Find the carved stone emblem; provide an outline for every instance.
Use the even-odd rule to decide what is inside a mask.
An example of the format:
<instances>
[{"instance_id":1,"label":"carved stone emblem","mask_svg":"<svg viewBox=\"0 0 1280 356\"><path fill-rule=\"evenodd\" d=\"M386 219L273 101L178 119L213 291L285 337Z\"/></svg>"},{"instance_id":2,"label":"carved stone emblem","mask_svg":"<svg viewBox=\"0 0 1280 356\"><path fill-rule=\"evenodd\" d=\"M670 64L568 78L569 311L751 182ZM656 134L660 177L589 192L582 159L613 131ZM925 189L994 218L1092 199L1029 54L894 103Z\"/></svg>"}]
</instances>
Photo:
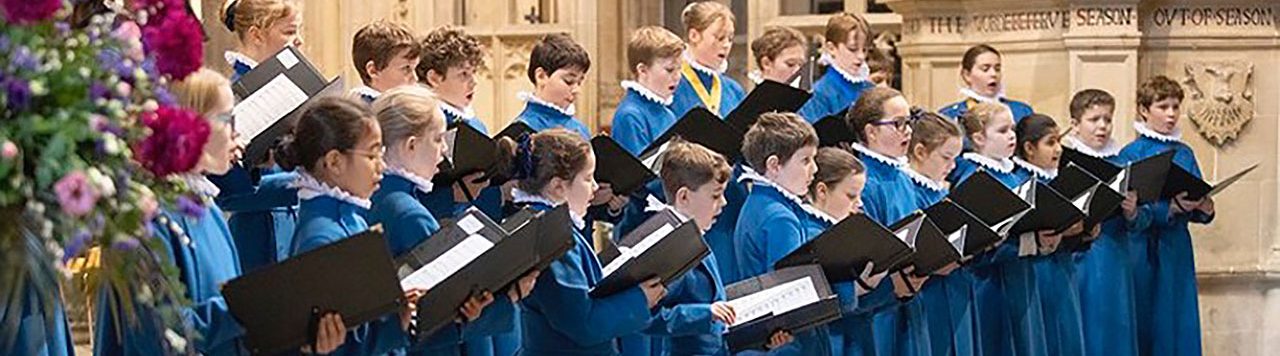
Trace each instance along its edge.
<instances>
[{"instance_id":1,"label":"carved stone emblem","mask_svg":"<svg viewBox=\"0 0 1280 356\"><path fill-rule=\"evenodd\" d=\"M1253 97L1253 64L1243 60L1229 60L1227 61L1197 62L1188 63L1185 67L1186 75L1182 82L1187 91L1187 97L1183 104L1184 112L1196 125L1198 132L1211 143L1219 147L1237 138L1244 126L1253 119L1255 112Z\"/></svg>"}]
</instances>

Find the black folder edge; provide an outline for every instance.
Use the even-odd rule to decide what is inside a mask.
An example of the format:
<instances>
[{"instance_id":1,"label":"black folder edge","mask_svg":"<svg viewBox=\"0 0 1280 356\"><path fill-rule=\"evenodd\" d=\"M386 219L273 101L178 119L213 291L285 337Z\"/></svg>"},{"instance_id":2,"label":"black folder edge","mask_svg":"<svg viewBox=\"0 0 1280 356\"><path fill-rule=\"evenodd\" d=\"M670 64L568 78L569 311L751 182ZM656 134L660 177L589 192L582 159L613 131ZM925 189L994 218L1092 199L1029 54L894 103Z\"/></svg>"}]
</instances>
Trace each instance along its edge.
<instances>
[{"instance_id":1,"label":"black folder edge","mask_svg":"<svg viewBox=\"0 0 1280 356\"><path fill-rule=\"evenodd\" d=\"M915 252L910 260L910 264L914 266L912 274L919 277L927 276L954 262L959 262L962 257L962 251L958 251L948 238L955 232L949 233L942 231L927 215L921 225L920 231L917 236Z\"/></svg>"},{"instance_id":2,"label":"black folder edge","mask_svg":"<svg viewBox=\"0 0 1280 356\"><path fill-rule=\"evenodd\" d=\"M709 248L702 239L695 223L691 220L680 225L665 238L647 250L642 254L624 263L617 271L601 280L589 293L591 297L598 298L616 294L653 277L659 277L663 286L669 286L695 267L710 253ZM661 257L652 253L660 251L684 254L679 268L671 271L653 271L652 275L633 281L628 281L626 277L628 270L649 264L645 262ZM694 250L686 251L670 247L693 243L696 246ZM680 235L689 235L698 237L692 243L685 241L678 241Z\"/></svg>"},{"instance_id":3,"label":"black folder edge","mask_svg":"<svg viewBox=\"0 0 1280 356\"><path fill-rule=\"evenodd\" d=\"M765 80L758 84L725 119L726 123L744 133L756 122L761 114L772 112L796 112L809 100L812 95L806 91L786 84L770 80ZM758 101L762 104L752 104Z\"/></svg>"},{"instance_id":4,"label":"black folder edge","mask_svg":"<svg viewBox=\"0 0 1280 356\"><path fill-rule=\"evenodd\" d=\"M434 184L442 186L449 186L466 176L478 172L487 172L493 169L497 162L493 162L497 155L496 143L486 135L470 125L462 124L449 128L454 131L453 146L449 148L453 156L440 161L438 173L432 179ZM467 156L476 156L475 150L485 150L478 154L486 157L490 162L478 164L474 162L458 162L454 161L459 157L459 152L468 151ZM459 146L465 136L470 138L466 141L475 140L480 142L472 142L488 146L479 147Z\"/></svg>"},{"instance_id":5,"label":"black folder edge","mask_svg":"<svg viewBox=\"0 0 1280 356\"><path fill-rule=\"evenodd\" d=\"M600 135L593 138L590 142L597 158L597 164L595 175L596 181L609 183L615 195L622 196L628 196L650 180L657 178L657 174L638 159L625 150L622 146L609 136ZM621 175L619 171L627 171ZM635 177L631 174L640 174Z\"/></svg>"},{"instance_id":6,"label":"black folder edge","mask_svg":"<svg viewBox=\"0 0 1280 356\"><path fill-rule=\"evenodd\" d=\"M341 95L343 84L341 75L325 82L322 73L299 50L291 46L287 46L271 57L240 77L236 82L232 83L233 94L239 99L247 98L280 75L284 75L301 88L319 88L313 92L304 91L309 97L306 101L271 125L257 136L252 138L245 147L242 162L248 168L264 161L269 151L275 146L277 138L291 131L300 114L315 99L331 95ZM287 50L299 62L288 68L284 68L278 57Z\"/></svg>"},{"instance_id":7,"label":"black folder edge","mask_svg":"<svg viewBox=\"0 0 1280 356\"><path fill-rule=\"evenodd\" d=\"M1011 190L1006 187L992 176L984 171L979 170L954 188L948 196L958 205L980 219L998 234L1002 234L1001 224L1010 221L1007 226L1010 228L1029 212L1032 206ZM986 217L973 207L978 204L982 204L993 199L992 197L979 198L975 197L975 201L967 201L966 187L973 184L982 184L1001 188L999 195L1005 195L1001 200L1017 206L1010 210L1010 213Z\"/></svg>"},{"instance_id":8,"label":"black folder edge","mask_svg":"<svg viewBox=\"0 0 1280 356\"><path fill-rule=\"evenodd\" d=\"M1047 184L1036 181L1034 187L1035 203L1032 209L1017 222L1015 222L1011 233L1017 235L1026 232L1033 232L1043 230L1052 230L1059 233L1069 228L1076 223L1084 220L1086 216L1085 212L1075 207L1071 199L1065 197ZM1038 225L1036 220L1047 219L1048 214L1056 214L1061 210L1045 210L1055 206L1049 204L1060 205L1064 203L1071 207L1068 218L1062 218L1060 223L1045 222L1045 224ZM1051 202L1046 202L1043 198L1050 198Z\"/></svg>"},{"instance_id":9,"label":"black folder edge","mask_svg":"<svg viewBox=\"0 0 1280 356\"><path fill-rule=\"evenodd\" d=\"M774 269L780 269L813 264L822 265L825 279L834 282L840 282L851 281L858 278L859 272L863 270L868 262L874 262L875 256L870 256L854 261L854 266L843 266L844 261L822 261L821 251L832 252L821 248L828 244L850 244L856 242L857 236L835 234L836 231L847 228L841 224L855 224L864 223L873 225L879 230L870 232L892 241L886 243L891 243L905 251L909 251L910 247L903 241L899 240L893 230L887 228L862 214L855 214L850 216L834 225L815 238L805 243L773 264ZM887 257L878 263L872 274L879 273L891 267L897 262L898 256L902 256L906 252L899 252Z\"/></svg>"},{"instance_id":10,"label":"black folder edge","mask_svg":"<svg viewBox=\"0 0 1280 356\"><path fill-rule=\"evenodd\" d=\"M845 119L847 109L834 114L826 116L814 122L813 126L819 137L819 147L833 147L842 145L852 143L856 140L853 132L849 127Z\"/></svg>"},{"instance_id":11,"label":"black folder edge","mask_svg":"<svg viewBox=\"0 0 1280 356\"><path fill-rule=\"evenodd\" d=\"M761 276L754 277L725 286L727 300L732 300L745 295L806 277L811 277L819 297L819 301L778 315L769 315L728 329L723 336L732 353L750 349L763 349L774 332L784 330L796 334L839 319L841 315L840 302L831 289L820 266L814 265L803 265L779 269ZM763 285L762 280L766 277L773 277L772 284Z\"/></svg>"},{"instance_id":12,"label":"black folder edge","mask_svg":"<svg viewBox=\"0 0 1280 356\"><path fill-rule=\"evenodd\" d=\"M978 254L1000 243L1004 238L974 214L950 199L947 198L925 209L926 214L932 219L934 215L941 214L949 210L956 211L963 222L953 227L941 225L945 220L939 219L934 221L945 234L950 234L961 228L967 228L965 243L963 249L963 256L969 256ZM976 237L986 237L984 240Z\"/></svg>"},{"instance_id":13,"label":"black folder edge","mask_svg":"<svg viewBox=\"0 0 1280 356\"><path fill-rule=\"evenodd\" d=\"M1124 186L1137 192L1139 205L1160 200L1169 174L1174 165L1172 161L1174 151L1170 150L1140 160L1129 165Z\"/></svg>"},{"instance_id":14,"label":"black folder edge","mask_svg":"<svg viewBox=\"0 0 1280 356\"><path fill-rule=\"evenodd\" d=\"M288 340L279 340L273 344L267 345L270 341L258 339L257 335L246 322L245 316L238 313L241 302L240 295L246 297L253 291L246 289L241 293L241 286L247 284L252 286L255 279L265 278L275 271L304 261L308 255L325 254L357 244L374 244L385 247L381 225L375 225L368 230L328 245L322 246L297 256L291 257L274 265L265 267L242 275L223 284L221 291L230 313L237 323L246 329L244 334L245 346L248 350L256 354L277 354L296 349L306 344L310 331L300 327ZM396 292L394 296L389 293L387 297L393 299L386 304L364 311L352 314L342 314L344 325L360 325L394 312L405 302L398 281L393 273L388 273L383 284L394 284ZM373 251L385 251L386 270L394 272L395 268L388 249L382 248ZM284 301L280 304L297 305L292 301ZM365 288L378 283L368 283L361 287ZM307 306L309 308L326 306Z\"/></svg>"},{"instance_id":15,"label":"black folder edge","mask_svg":"<svg viewBox=\"0 0 1280 356\"><path fill-rule=\"evenodd\" d=\"M741 149L742 133L720 119L713 113L702 107L695 107L678 120L643 151L640 157L647 157L650 152L658 149L675 137L680 137L684 140L701 145L726 157L727 161L734 162L741 156ZM707 133L697 136L682 136L676 132L688 125L696 125L699 120L709 125L720 127L719 132ZM733 138L726 138L727 142L719 145L708 136L729 135Z\"/></svg>"}]
</instances>

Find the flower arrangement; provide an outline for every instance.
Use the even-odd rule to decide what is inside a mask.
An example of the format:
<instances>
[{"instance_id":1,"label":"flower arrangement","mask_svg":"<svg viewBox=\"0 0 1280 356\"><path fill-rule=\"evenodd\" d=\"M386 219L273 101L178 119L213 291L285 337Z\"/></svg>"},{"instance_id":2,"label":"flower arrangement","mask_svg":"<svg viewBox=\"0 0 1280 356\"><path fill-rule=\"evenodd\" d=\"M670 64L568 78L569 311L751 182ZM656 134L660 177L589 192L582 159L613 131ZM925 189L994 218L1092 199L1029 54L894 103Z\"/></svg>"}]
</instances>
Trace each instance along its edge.
<instances>
[{"instance_id":1,"label":"flower arrangement","mask_svg":"<svg viewBox=\"0 0 1280 356\"><path fill-rule=\"evenodd\" d=\"M35 290L49 319L59 299L58 288L68 275L65 262L93 247L101 248L100 268L88 278L89 295L95 295L100 288L110 288L117 316L135 317L132 307L154 308L168 330L189 337L191 329L183 326L176 309L186 304L182 285L162 243L153 237L151 222L159 206L202 201L190 197L186 186L173 175L192 169L209 134L208 124L190 111L176 107L165 86L201 67L202 34L199 22L188 12L184 0L128 0L131 7L94 15L83 28L72 24L72 3L96 0L0 0L0 104L0 220L0 291ZM21 293L0 293L0 310L20 302ZM0 313L1 325L16 325L18 315ZM12 342L10 333L0 333L0 354ZM181 338L170 343L179 352L186 351Z\"/></svg>"}]
</instances>

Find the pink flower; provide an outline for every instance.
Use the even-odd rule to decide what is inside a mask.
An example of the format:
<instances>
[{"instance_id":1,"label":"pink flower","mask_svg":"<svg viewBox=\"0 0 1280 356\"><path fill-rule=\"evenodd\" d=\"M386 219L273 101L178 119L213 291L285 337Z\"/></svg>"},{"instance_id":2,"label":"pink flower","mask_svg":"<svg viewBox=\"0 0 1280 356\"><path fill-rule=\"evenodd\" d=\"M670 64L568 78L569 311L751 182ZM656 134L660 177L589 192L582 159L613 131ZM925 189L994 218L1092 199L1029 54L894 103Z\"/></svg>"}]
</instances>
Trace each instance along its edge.
<instances>
[{"instance_id":1,"label":"pink flower","mask_svg":"<svg viewBox=\"0 0 1280 356\"><path fill-rule=\"evenodd\" d=\"M8 159L12 159L18 155L19 150L15 143L11 141L6 140L0 146L0 156L7 160Z\"/></svg>"},{"instance_id":2,"label":"pink flower","mask_svg":"<svg viewBox=\"0 0 1280 356\"><path fill-rule=\"evenodd\" d=\"M143 214L145 220L149 221L156 216L158 212L159 204L153 195L147 194L139 198L138 205L139 209Z\"/></svg>"},{"instance_id":3,"label":"pink flower","mask_svg":"<svg viewBox=\"0 0 1280 356\"><path fill-rule=\"evenodd\" d=\"M174 80L180 80L201 67L203 58L203 35L201 24L196 20L181 6L164 6L161 10L152 16L142 30L142 36L144 47L148 53L152 54L156 59L157 70L162 74L170 76Z\"/></svg>"},{"instance_id":4,"label":"pink flower","mask_svg":"<svg viewBox=\"0 0 1280 356\"><path fill-rule=\"evenodd\" d=\"M0 4L7 19L12 22L23 24L27 24L42 21L49 18L62 8L63 4L61 0L0 0Z\"/></svg>"},{"instance_id":5,"label":"pink flower","mask_svg":"<svg viewBox=\"0 0 1280 356\"><path fill-rule=\"evenodd\" d=\"M210 127L208 122L195 113L187 109L170 106L161 106L155 112L147 113L142 116L142 123L151 129L151 134L139 143L134 149L136 159L147 169L160 178L175 173L189 172L195 166L202 154L202 150L210 135Z\"/></svg>"},{"instance_id":6,"label":"pink flower","mask_svg":"<svg viewBox=\"0 0 1280 356\"><path fill-rule=\"evenodd\" d=\"M112 37L124 41L129 41L141 39L141 30L135 22L131 21L123 21L112 31Z\"/></svg>"},{"instance_id":7,"label":"pink flower","mask_svg":"<svg viewBox=\"0 0 1280 356\"><path fill-rule=\"evenodd\" d=\"M84 172L78 170L69 173L57 182L55 184L54 189L63 212L71 216L76 217L82 216L91 212L99 197L97 192Z\"/></svg>"}]
</instances>

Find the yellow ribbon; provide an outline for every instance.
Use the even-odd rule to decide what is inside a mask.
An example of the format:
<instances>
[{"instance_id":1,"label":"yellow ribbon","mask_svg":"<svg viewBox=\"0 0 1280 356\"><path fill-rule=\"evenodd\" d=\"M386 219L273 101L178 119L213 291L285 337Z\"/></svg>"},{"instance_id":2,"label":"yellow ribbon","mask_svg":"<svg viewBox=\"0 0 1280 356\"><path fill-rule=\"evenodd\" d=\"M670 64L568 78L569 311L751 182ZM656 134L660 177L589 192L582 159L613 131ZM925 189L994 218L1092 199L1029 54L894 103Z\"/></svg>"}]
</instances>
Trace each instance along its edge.
<instances>
[{"instance_id":1,"label":"yellow ribbon","mask_svg":"<svg viewBox=\"0 0 1280 356\"><path fill-rule=\"evenodd\" d=\"M689 63L685 62L682 67L682 74L692 85L694 91L705 106L713 113L720 116L719 109L722 93L721 82L718 75L712 75L712 83L710 93L703 84L700 78Z\"/></svg>"}]
</instances>

